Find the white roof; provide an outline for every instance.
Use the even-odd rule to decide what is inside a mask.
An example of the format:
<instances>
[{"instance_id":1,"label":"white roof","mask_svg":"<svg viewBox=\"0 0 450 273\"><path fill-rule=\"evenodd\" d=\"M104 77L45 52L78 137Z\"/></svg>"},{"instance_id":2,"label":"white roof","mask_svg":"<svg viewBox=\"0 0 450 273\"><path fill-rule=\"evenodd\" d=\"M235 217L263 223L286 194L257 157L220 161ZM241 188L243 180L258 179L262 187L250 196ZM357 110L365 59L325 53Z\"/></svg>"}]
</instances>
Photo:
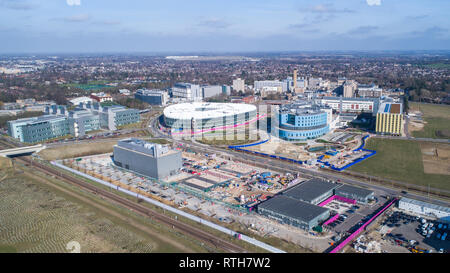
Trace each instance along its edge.
<instances>
[{"instance_id":1,"label":"white roof","mask_svg":"<svg viewBox=\"0 0 450 273\"><path fill-rule=\"evenodd\" d=\"M88 101L92 102L93 100L91 98L87 97L83 96L85 97L79 97L71 99L70 102L75 105L79 105L80 102L83 102L84 103Z\"/></svg>"},{"instance_id":2,"label":"white roof","mask_svg":"<svg viewBox=\"0 0 450 273\"><path fill-rule=\"evenodd\" d=\"M185 119L190 120L194 117L194 120L199 120L207 118L218 118L231 115L242 114L253 111L256 111L256 106L248 104L226 103L218 103L196 102L190 103L182 103L169 106L164 109L164 116L168 118L175 119Z\"/></svg>"}]
</instances>

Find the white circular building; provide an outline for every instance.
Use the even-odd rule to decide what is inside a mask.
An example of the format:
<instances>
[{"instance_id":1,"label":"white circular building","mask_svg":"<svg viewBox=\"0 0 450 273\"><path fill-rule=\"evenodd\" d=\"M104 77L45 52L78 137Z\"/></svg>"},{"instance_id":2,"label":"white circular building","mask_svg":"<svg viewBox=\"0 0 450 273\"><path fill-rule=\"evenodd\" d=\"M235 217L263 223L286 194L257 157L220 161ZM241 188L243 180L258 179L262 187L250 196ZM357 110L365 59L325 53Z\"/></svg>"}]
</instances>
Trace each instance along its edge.
<instances>
[{"instance_id":1,"label":"white circular building","mask_svg":"<svg viewBox=\"0 0 450 273\"><path fill-rule=\"evenodd\" d=\"M169 106L164 109L164 120L165 126L177 130L191 130L217 128L228 126L243 125L257 117L257 111L256 106L247 104L225 103L192 102L194 103L182 103Z\"/></svg>"}]
</instances>

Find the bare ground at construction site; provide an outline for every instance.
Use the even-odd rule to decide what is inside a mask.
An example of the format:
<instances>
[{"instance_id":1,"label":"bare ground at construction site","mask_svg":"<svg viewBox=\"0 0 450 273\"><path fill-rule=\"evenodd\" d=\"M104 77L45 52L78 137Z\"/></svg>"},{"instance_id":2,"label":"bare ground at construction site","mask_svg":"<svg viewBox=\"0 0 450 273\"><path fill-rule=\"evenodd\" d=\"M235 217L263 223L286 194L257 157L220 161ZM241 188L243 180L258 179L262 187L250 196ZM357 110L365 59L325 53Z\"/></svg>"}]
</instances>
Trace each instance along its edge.
<instances>
[{"instance_id":1,"label":"bare ground at construction site","mask_svg":"<svg viewBox=\"0 0 450 273\"><path fill-rule=\"evenodd\" d=\"M0 160L0 223L0 252L68 252L67 243L74 241L79 243L81 252L202 252L206 251L199 245L178 236L166 227L98 198L39 172L34 172L16 162L14 169L8 160Z\"/></svg>"},{"instance_id":2,"label":"bare ground at construction site","mask_svg":"<svg viewBox=\"0 0 450 273\"><path fill-rule=\"evenodd\" d=\"M71 158L91 155L109 153L113 151L113 146L117 144L117 140L113 140L111 141L88 143L74 144L55 147L45 149L38 153L43 158L47 160L51 160Z\"/></svg>"},{"instance_id":3,"label":"bare ground at construction site","mask_svg":"<svg viewBox=\"0 0 450 273\"><path fill-rule=\"evenodd\" d=\"M442 143L422 142L420 146L422 153L422 159L424 167L424 172L431 174L439 174L450 175L450 145Z\"/></svg>"}]
</instances>

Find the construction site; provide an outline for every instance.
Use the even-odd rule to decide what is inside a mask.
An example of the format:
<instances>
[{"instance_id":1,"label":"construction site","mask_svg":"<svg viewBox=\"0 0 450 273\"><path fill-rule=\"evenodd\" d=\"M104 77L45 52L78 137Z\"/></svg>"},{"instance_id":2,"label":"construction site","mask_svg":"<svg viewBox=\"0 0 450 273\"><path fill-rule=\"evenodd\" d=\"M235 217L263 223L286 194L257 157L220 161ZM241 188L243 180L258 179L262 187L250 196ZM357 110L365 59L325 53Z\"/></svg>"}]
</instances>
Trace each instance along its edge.
<instances>
[{"instance_id":1,"label":"construction site","mask_svg":"<svg viewBox=\"0 0 450 273\"><path fill-rule=\"evenodd\" d=\"M246 145L230 146L229 148L241 151L248 152L259 155L282 159L302 164L306 167L311 168L322 168L329 167L336 170L342 170L373 155L374 151L364 149L365 141L368 135L364 136L360 134L342 131L331 133L326 135L320 139L316 140L309 140L304 143L296 143L285 141L273 136L268 140L257 143Z\"/></svg>"}]
</instances>

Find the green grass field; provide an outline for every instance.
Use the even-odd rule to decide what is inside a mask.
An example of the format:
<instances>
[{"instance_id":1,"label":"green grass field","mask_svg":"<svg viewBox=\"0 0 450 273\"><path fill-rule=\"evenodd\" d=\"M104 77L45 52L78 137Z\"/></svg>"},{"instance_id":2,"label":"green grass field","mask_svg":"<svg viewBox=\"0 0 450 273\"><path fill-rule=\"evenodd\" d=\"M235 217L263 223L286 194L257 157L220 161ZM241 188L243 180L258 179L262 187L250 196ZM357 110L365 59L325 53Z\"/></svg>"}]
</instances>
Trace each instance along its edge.
<instances>
[{"instance_id":1,"label":"green grass field","mask_svg":"<svg viewBox=\"0 0 450 273\"><path fill-rule=\"evenodd\" d=\"M424 120L427 122L424 127L421 131L416 131L412 132L412 136L420 138L443 138L450 139L450 106L444 105L437 105L420 103L416 103L410 102L410 111L422 111Z\"/></svg>"},{"instance_id":2,"label":"green grass field","mask_svg":"<svg viewBox=\"0 0 450 273\"><path fill-rule=\"evenodd\" d=\"M365 148L377 151L377 154L370 158L349 168L352 171L383 178L391 179L408 183L427 187L428 186L439 189L450 190L450 176L446 175L430 174L425 174L422 159L422 155L419 142L414 141L391 139L384 139L370 138Z\"/></svg>"}]
</instances>

